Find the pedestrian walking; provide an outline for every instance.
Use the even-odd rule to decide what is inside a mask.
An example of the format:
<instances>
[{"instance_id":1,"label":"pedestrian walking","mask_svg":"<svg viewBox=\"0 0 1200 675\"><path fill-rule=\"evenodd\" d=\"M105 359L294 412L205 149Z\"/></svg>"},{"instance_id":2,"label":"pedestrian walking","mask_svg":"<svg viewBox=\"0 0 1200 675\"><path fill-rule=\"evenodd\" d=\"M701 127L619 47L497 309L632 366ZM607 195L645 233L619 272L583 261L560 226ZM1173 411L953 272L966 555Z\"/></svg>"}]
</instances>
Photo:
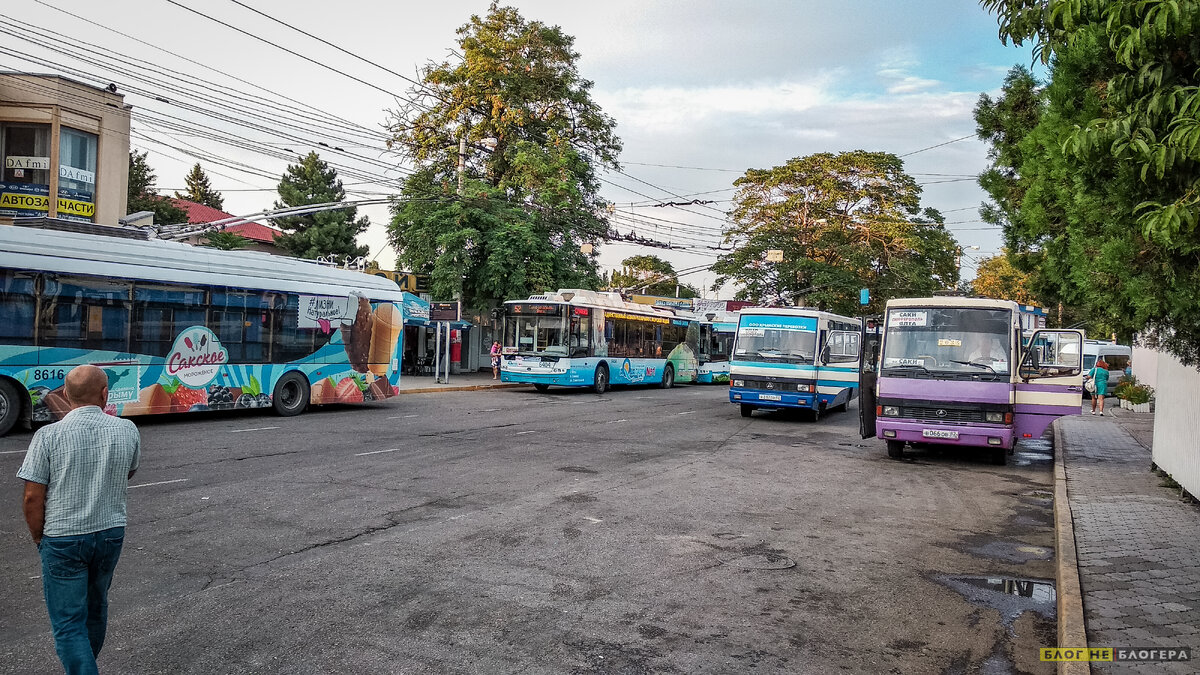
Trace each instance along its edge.
<instances>
[{"instance_id":1,"label":"pedestrian walking","mask_svg":"<svg viewBox=\"0 0 1200 675\"><path fill-rule=\"evenodd\" d=\"M108 397L107 373L92 365L77 366L66 375L64 393L72 408L60 421L37 430L17 476L25 481L23 507L25 519L41 558L44 596L59 659L68 674L98 673L96 661L105 640L108 606L107 595L121 551L126 525L126 501L128 482L139 466L140 436L133 422L103 413Z\"/></svg>"},{"instance_id":2,"label":"pedestrian walking","mask_svg":"<svg viewBox=\"0 0 1200 675\"><path fill-rule=\"evenodd\" d=\"M1105 398L1107 393L1109 373L1108 368L1108 364L1102 360L1098 360L1093 368L1088 372L1087 377L1094 383L1095 391L1091 393L1092 403L1092 407L1091 414L1097 414L1097 404L1099 408L1099 415L1104 416Z\"/></svg>"},{"instance_id":3,"label":"pedestrian walking","mask_svg":"<svg viewBox=\"0 0 1200 675\"><path fill-rule=\"evenodd\" d=\"M494 341L490 349L491 363L494 380L499 379L499 375L501 359L501 347L499 341Z\"/></svg>"}]
</instances>

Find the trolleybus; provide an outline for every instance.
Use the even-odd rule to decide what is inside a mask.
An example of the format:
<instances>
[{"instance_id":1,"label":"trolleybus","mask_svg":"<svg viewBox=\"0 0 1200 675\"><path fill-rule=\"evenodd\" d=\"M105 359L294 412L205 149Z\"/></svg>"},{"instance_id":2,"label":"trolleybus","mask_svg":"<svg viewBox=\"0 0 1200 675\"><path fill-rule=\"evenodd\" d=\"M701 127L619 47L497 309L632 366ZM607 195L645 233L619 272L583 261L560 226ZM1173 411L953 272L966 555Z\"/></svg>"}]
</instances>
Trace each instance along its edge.
<instances>
[{"instance_id":1,"label":"trolleybus","mask_svg":"<svg viewBox=\"0 0 1200 675\"><path fill-rule=\"evenodd\" d=\"M78 232L18 226L0 226L0 433L7 433L18 421L46 422L58 419L71 408L63 393L64 376L77 364L102 366L110 378L107 412L121 416L244 408L270 408L282 416L300 414L308 405L383 399L397 394L402 333L402 294L394 281L260 252L222 251L173 242L128 238L130 230L89 224Z\"/></svg>"},{"instance_id":2,"label":"trolleybus","mask_svg":"<svg viewBox=\"0 0 1200 675\"><path fill-rule=\"evenodd\" d=\"M697 377L699 325L695 320L680 316L671 310L627 302L618 294L585 290L565 289L554 293L534 295L527 299L506 301L501 369L501 381L532 384L541 392L552 386L589 387L601 394L612 385L632 385L655 384L668 389L676 383L694 383Z\"/></svg>"},{"instance_id":3,"label":"trolleybus","mask_svg":"<svg viewBox=\"0 0 1200 675\"><path fill-rule=\"evenodd\" d=\"M703 319L699 319L700 327L698 383L729 384L729 361L737 328L738 312L713 312L705 315Z\"/></svg>"}]
</instances>

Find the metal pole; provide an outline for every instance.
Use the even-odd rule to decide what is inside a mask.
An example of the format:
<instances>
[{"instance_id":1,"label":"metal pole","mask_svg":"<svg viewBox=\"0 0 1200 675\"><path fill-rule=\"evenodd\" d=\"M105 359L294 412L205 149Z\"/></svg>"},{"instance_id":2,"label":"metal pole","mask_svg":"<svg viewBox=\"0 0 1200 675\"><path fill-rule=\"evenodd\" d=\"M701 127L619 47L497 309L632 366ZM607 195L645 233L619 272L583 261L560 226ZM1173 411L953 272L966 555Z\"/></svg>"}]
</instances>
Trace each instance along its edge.
<instances>
[{"instance_id":1,"label":"metal pole","mask_svg":"<svg viewBox=\"0 0 1200 675\"><path fill-rule=\"evenodd\" d=\"M440 367L441 345L441 322L435 323L435 358L434 371L435 383L440 382Z\"/></svg>"},{"instance_id":2,"label":"metal pole","mask_svg":"<svg viewBox=\"0 0 1200 675\"><path fill-rule=\"evenodd\" d=\"M445 377L444 382L448 384L451 370L450 356L451 352L451 333L452 331L450 322L446 322L446 338L444 343L445 355L444 364L445 362Z\"/></svg>"}]
</instances>

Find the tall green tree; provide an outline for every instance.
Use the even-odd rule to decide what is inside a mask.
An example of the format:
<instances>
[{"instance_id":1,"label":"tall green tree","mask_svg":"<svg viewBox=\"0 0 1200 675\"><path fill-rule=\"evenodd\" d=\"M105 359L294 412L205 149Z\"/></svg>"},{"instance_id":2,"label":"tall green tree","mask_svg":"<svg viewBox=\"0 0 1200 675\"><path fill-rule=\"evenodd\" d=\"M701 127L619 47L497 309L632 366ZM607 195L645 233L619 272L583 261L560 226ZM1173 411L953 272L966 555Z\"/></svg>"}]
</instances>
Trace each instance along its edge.
<instances>
[{"instance_id":1,"label":"tall green tree","mask_svg":"<svg viewBox=\"0 0 1200 675\"><path fill-rule=\"evenodd\" d=\"M650 295L675 296L678 290L678 298L694 298L700 295L699 290L693 286L680 282L674 266L668 261L653 255L636 255L621 260L622 268L613 272L608 282L610 287L621 289L630 289Z\"/></svg>"},{"instance_id":2,"label":"tall green tree","mask_svg":"<svg viewBox=\"0 0 1200 675\"><path fill-rule=\"evenodd\" d=\"M731 280L741 285L738 298L766 304L804 304L846 314L859 313L859 289L871 289L872 310L879 310L888 297L922 295L954 287L959 279L954 257L957 246L936 210L920 208L920 186L903 171L903 161L890 153L858 151L837 154L823 153L797 158L770 169L750 169L734 183L737 190L725 241L735 247L732 253L721 256L711 269L718 274L716 287ZM768 260L775 250L782 260Z\"/></svg>"},{"instance_id":3,"label":"tall green tree","mask_svg":"<svg viewBox=\"0 0 1200 675\"><path fill-rule=\"evenodd\" d=\"M1093 328L1127 337L1137 333L1189 364L1200 365L1200 263L1200 61L1200 2L1189 0L983 0L982 4L999 15L1001 38L1019 43L1031 40L1050 69L1046 114L1021 145L1029 149L1018 170L1024 193L1006 207L1017 212L1008 241L1041 253L1043 274L1054 281L1060 297L1081 307Z\"/></svg>"},{"instance_id":4,"label":"tall green tree","mask_svg":"<svg viewBox=\"0 0 1200 675\"><path fill-rule=\"evenodd\" d=\"M196 163L185 177L186 192L182 194L176 191L175 197L202 204L218 210L223 209L223 198L219 191L213 189L207 176L200 164Z\"/></svg>"},{"instance_id":5,"label":"tall green tree","mask_svg":"<svg viewBox=\"0 0 1200 675\"><path fill-rule=\"evenodd\" d=\"M356 237L367 229L370 220L365 216L356 219L357 207L349 207L300 215L273 218L272 222L285 231L284 235L277 236L276 243L296 257L313 259L323 256L340 259L366 256L369 247L356 244ZM342 182L337 176L336 170L330 167L313 151L294 165L289 165L278 187L280 198L274 205L274 209L345 201L346 197Z\"/></svg>"},{"instance_id":6,"label":"tall green tree","mask_svg":"<svg viewBox=\"0 0 1200 675\"><path fill-rule=\"evenodd\" d=\"M429 274L433 294L448 298L460 293L466 305L477 308L537 291L566 287L596 288L599 284L596 244L608 234L596 171L600 165L615 166L620 143L614 133L615 124L591 98L592 83L579 75L574 40L559 28L523 18L516 9L492 4L485 16L474 15L458 31L459 58L425 66L420 85L411 89L412 103L390 113L391 146L417 166L392 209L390 240L399 253L399 267ZM594 244L585 254L582 244Z\"/></svg>"},{"instance_id":7,"label":"tall green tree","mask_svg":"<svg viewBox=\"0 0 1200 675\"><path fill-rule=\"evenodd\" d=\"M146 211L154 212L154 223L162 225L188 224L187 212L177 207L168 199L159 195L156 189L156 176L147 160L148 151L140 152L134 151L129 154L129 168L127 202L127 212L131 214Z\"/></svg>"}]
</instances>

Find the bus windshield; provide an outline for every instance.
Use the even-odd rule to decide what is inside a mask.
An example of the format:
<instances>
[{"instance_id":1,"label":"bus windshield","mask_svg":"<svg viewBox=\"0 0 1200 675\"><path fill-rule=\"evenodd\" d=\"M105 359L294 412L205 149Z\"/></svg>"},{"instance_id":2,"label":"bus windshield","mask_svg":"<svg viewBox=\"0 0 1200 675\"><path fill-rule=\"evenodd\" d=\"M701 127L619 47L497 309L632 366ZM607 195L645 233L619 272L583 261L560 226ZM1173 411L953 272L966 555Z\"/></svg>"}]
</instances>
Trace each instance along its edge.
<instances>
[{"instance_id":1,"label":"bus windshield","mask_svg":"<svg viewBox=\"0 0 1200 675\"><path fill-rule=\"evenodd\" d=\"M935 372L940 375L1003 376L1007 378L1011 367L1012 314L1010 310L961 307L891 308L887 317L881 375L897 375L905 371Z\"/></svg>"},{"instance_id":2,"label":"bus windshield","mask_svg":"<svg viewBox=\"0 0 1200 675\"><path fill-rule=\"evenodd\" d=\"M568 355L567 338L568 337L561 305L551 305L518 304L509 306L509 315L507 324L505 345L516 349L516 353L529 355L541 353L564 356Z\"/></svg>"},{"instance_id":3,"label":"bus windshield","mask_svg":"<svg viewBox=\"0 0 1200 675\"><path fill-rule=\"evenodd\" d=\"M737 332L735 356L738 360L754 360L772 362L799 364L812 364L814 360L816 335L814 331L783 327L777 328L758 326L741 326Z\"/></svg>"}]
</instances>

